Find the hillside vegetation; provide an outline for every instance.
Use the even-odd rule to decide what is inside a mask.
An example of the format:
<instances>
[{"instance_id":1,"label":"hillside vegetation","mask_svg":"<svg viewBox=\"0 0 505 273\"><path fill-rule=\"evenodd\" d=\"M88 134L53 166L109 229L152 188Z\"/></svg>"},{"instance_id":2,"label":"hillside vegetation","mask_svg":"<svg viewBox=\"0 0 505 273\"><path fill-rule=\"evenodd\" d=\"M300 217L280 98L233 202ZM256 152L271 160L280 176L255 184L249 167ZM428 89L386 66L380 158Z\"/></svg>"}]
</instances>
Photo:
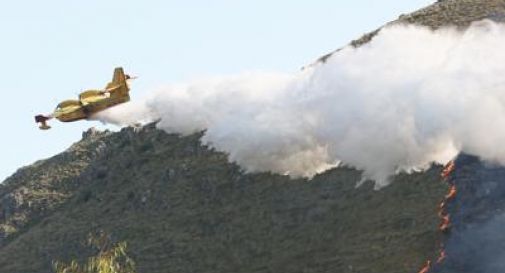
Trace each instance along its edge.
<instances>
[{"instance_id":1,"label":"hillside vegetation","mask_svg":"<svg viewBox=\"0 0 505 273\"><path fill-rule=\"evenodd\" d=\"M245 174L237 165L228 162L227 155L205 147L200 142L201 133L188 136L168 135L151 124L139 129L125 128L118 132L99 132L91 129L83 134L83 138L63 153L20 169L0 185L0 272L19 273L39 273L52 272L52 261L66 262L91 255L83 239L90 233L101 231L111 234L112 243L127 241L130 255L141 273L174 272L240 273L245 272L348 272L391 273L417 272L427 259L435 257L439 241L437 205L448 188L439 178L440 166L435 166L423 173L397 175L391 185L380 191L374 191L371 182L355 189L361 172L345 166L330 170L309 180L268 173ZM505 0L444 0L411 14L402 15L395 23L413 23L437 28L444 25L467 26L470 22L487 18L501 22L505 14ZM376 32L372 32L351 44L358 46L371 40Z\"/></svg>"},{"instance_id":2,"label":"hillside vegetation","mask_svg":"<svg viewBox=\"0 0 505 273\"><path fill-rule=\"evenodd\" d=\"M23 169L5 182L11 192L23 186L22 202L17 205L19 213L27 216L4 241L0 249L0 272L14 273L51 272L52 259L66 261L89 254L83 240L91 231L104 230L112 235L113 240L128 242L131 256L136 261L139 272L370 272L408 272L420 266L429 255L435 252L437 233L436 204L446 187L439 181L439 167L422 174L397 176L392 186L376 192L370 182L356 190L355 185L360 176L358 171L344 167L338 168L317 176L311 181L266 173L246 174L236 165L228 163L226 155L208 149L199 143L200 134L183 137L167 134L149 125L141 130L126 128L117 133L89 132L67 152L74 160L61 161L62 155ZM35 192L61 192L61 198L45 199L45 211L26 204L40 198ZM53 162L59 162L60 169L51 170L51 176L56 177L38 185L36 173L49 172ZM87 148L95 151L86 157L79 157ZM71 163L78 158L87 163L75 166ZM73 168L76 175L68 177L64 176Z\"/></svg>"}]
</instances>

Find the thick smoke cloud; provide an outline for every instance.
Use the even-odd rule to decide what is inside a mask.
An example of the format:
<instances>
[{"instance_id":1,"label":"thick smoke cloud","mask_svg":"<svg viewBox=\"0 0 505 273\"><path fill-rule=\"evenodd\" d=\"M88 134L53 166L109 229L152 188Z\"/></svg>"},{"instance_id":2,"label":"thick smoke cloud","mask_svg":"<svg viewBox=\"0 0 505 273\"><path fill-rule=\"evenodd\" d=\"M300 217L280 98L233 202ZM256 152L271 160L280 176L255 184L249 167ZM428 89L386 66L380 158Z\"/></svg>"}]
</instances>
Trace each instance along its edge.
<instances>
[{"instance_id":1,"label":"thick smoke cloud","mask_svg":"<svg viewBox=\"0 0 505 273\"><path fill-rule=\"evenodd\" d=\"M373 179L379 187L387 184L390 176L396 172L422 169L434 162L445 163L461 151L477 155L486 160L505 163L505 146L499 144L505 137L505 62L505 26L482 20L464 31L449 28L433 31L423 27L395 25L385 28L369 43L358 48L347 47L330 57L326 63L319 63L293 74L271 73L245 73L241 75L198 80L187 84L173 85L153 93L145 100L116 107L102 113L97 117L102 121L120 124L130 124L137 121L160 118L159 127L171 133L188 134L206 129L203 142L230 155L230 159L249 171L270 171L293 175L311 176L342 162L362 170L365 178Z\"/></svg>"}]
</instances>

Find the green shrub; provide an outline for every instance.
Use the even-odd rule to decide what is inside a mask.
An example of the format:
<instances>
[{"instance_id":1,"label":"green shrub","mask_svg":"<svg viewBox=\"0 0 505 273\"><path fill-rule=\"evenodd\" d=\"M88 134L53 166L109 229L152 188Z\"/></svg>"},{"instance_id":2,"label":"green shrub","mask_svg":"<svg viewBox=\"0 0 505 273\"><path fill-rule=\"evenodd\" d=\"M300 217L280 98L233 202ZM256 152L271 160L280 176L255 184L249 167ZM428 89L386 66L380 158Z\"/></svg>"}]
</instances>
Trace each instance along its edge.
<instances>
[{"instance_id":1,"label":"green shrub","mask_svg":"<svg viewBox=\"0 0 505 273\"><path fill-rule=\"evenodd\" d=\"M52 264L56 273L136 273L135 264L133 260L127 255L127 243L123 241L113 245L109 236L104 232L98 232L100 233L88 236L88 245L93 248L97 252L96 256L89 257L86 263L80 264L75 260L73 260L69 263L65 263L56 261Z\"/></svg>"}]
</instances>

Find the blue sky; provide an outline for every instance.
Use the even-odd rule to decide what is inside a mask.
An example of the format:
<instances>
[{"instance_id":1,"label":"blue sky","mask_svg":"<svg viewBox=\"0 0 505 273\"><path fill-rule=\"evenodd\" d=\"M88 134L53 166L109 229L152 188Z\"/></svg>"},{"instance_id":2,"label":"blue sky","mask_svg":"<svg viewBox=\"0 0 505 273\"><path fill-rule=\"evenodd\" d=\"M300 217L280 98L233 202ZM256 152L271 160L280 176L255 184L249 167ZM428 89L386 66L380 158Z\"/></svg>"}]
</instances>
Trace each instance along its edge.
<instances>
[{"instance_id":1,"label":"blue sky","mask_svg":"<svg viewBox=\"0 0 505 273\"><path fill-rule=\"evenodd\" d=\"M280 71L285 72L295 71L319 57L401 15L434 2L425 0L357 0L351 1L317 0L313 1L259 0L165 1L99 0L77 1L59 0L37 1L3 1L0 11L0 89L4 102L0 110L2 125L0 169L0 182L20 167L59 153L81 138L82 131L92 126L104 127L96 122L83 121L65 124L52 121L50 131L39 131L33 120L33 116L40 113L50 113L59 101L74 98L84 89L101 88L109 81L114 66L123 66L127 72L140 76L132 86L132 100L167 84L187 81L201 76L234 74L250 70Z\"/></svg>"}]
</instances>

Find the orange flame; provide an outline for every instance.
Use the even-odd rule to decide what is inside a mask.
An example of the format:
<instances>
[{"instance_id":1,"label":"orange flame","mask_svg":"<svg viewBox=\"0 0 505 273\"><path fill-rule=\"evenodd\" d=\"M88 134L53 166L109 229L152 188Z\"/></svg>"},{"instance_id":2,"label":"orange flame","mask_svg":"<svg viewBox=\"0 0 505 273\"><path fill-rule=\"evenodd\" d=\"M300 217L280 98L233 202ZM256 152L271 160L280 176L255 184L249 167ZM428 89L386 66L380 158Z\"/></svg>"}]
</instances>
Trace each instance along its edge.
<instances>
[{"instance_id":1,"label":"orange flame","mask_svg":"<svg viewBox=\"0 0 505 273\"><path fill-rule=\"evenodd\" d=\"M455 165L454 161L450 161L444 168L441 173L442 178L447 182L450 186L448 193L444 197L439 206L439 210L438 215L441 221L439 228L442 232L448 231L451 225L450 216L446 211L447 206L448 202L456 197L457 191L456 185L452 182L448 181L449 176L455 169Z\"/></svg>"},{"instance_id":2,"label":"orange flame","mask_svg":"<svg viewBox=\"0 0 505 273\"><path fill-rule=\"evenodd\" d=\"M440 252L439 257L437 260L437 264L439 264L443 262L446 258L447 257L446 254L445 250L442 248Z\"/></svg>"},{"instance_id":3,"label":"orange flame","mask_svg":"<svg viewBox=\"0 0 505 273\"><path fill-rule=\"evenodd\" d=\"M425 265L419 272L420 273L428 273L431 268L431 262L432 261L428 260Z\"/></svg>"},{"instance_id":4,"label":"orange flame","mask_svg":"<svg viewBox=\"0 0 505 273\"><path fill-rule=\"evenodd\" d=\"M455 168L455 164L454 161L450 161L444 168L441 173L441 177L444 179L447 179L449 175L453 172Z\"/></svg>"},{"instance_id":5,"label":"orange flame","mask_svg":"<svg viewBox=\"0 0 505 273\"><path fill-rule=\"evenodd\" d=\"M441 224L439 226L440 231L445 232L447 232L450 228L451 224L450 219L450 215L448 214L444 215L442 215L441 220Z\"/></svg>"},{"instance_id":6,"label":"orange flame","mask_svg":"<svg viewBox=\"0 0 505 273\"><path fill-rule=\"evenodd\" d=\"M457 189L455 185L451 185L450 189L448 193L445 197L445 201L446 199L447 201L452 199L456 196L457 192Z\"/></svg>"}]
</instances>

